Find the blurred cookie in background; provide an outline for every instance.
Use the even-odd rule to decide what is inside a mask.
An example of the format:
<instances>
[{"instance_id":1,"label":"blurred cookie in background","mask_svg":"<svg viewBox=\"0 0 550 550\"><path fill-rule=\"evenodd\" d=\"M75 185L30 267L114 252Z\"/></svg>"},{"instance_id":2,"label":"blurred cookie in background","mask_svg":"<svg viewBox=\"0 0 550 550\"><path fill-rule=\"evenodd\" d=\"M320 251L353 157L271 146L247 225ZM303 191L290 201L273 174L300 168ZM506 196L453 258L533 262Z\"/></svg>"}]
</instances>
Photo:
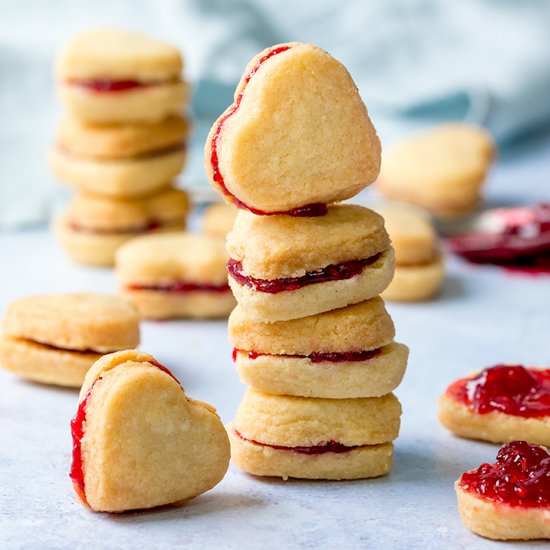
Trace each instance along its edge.
<instances>
[{"instance_id":1,"label":"blurred cookie in background","mask_svg":"<svg viewBox=\"0 0 550 550\"><path fill-rule=\"evenodd\" d=\"M202 222L202 232L213 237L225 239L227 235L232 229L237 216L238 210L235 206L221 202L217 202L206 207L204 211Z\"/></svg>"},{"instance_id":2,"label":"blurred cookie in background","mask_svg":"<svg viewBox=\"0 0 550 550\"><path fill-rule=\"evenodd\" d=\"M410 203L424 208L440 218L452 218L464 215L473 211L480 201L482 194L482 187L496 154L496 146L490 134L482 127L461 123L448 123L435 126L385 149L382 156L382 164L377 186L378 191L387 198Z\"/></svg>"},{"instance_id":3,"label":"blurred cookie in background","mask_svg":"<svg viewBox=\"0 0 550 550\"><path fill-rule=\"evenodd\" d=\"M395 275L389 286L382 294L383 299L393 301L419 301L428 299L434 296L443 284L445 273L444 259L438 244L437 236L428 213L416 207L396 202L388 202L375 207L376 211L383 216L386 229L390 237L395 253L396 262Z\"/></svg>"}]
</instances>

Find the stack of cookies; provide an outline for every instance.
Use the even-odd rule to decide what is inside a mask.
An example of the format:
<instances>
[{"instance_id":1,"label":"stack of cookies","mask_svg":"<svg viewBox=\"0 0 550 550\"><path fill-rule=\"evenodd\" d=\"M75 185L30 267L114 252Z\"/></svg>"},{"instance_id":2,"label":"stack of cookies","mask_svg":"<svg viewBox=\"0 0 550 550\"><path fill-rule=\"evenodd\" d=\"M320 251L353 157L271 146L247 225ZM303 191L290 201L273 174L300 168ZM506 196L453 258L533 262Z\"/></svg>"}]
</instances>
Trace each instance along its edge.
<instances>
[{"instance_id":1,"label":"stack of cookies","mask_svg":"<svg viewBox=\"0 0 550 550\"><path fill-rule=\"evenodd\" d=\"M60 94L68 112L59 129L56 142L49 156L50 167L59 180L75 188L78 192L67 211L56 223L56 232L61 243L73 260L92 265L113 265L115 252L120 245L136 235L184 228L189 205L186 193L174 187L172 182L183 168L190 129L189 121L180 114L187 100L188 86L181 80L182 60L178 49L137 34L109 29L88 31L74 39L61 53L57 66Z\"/></svg>"},{"instance_id":2,"label":"stack of cookies","mask_svg":"<svg viewBox=\"0 0 550 550\"><path fill-rule=\"evenodd\" d=\"M381 215L358 205L334 203L352 197L376 179L380 165L380 143L355 85L345 67L315 45L290 43L266 49L250 62L238 86L234 102L215 123L206 142L206 169L212 183L226 201L241 209L227 240L229 281L238 303L229 320L229 335L241 380L250 386L229 429L233 461L244 470L254 475L317 479L352 479L385 475L392 467L393 441L399 433L401 406L392 392L404 375L408 354L406 346L394 342L394 325L379 295L390 283L394 272L394 254Z\"/></svg>"}]
</instances>

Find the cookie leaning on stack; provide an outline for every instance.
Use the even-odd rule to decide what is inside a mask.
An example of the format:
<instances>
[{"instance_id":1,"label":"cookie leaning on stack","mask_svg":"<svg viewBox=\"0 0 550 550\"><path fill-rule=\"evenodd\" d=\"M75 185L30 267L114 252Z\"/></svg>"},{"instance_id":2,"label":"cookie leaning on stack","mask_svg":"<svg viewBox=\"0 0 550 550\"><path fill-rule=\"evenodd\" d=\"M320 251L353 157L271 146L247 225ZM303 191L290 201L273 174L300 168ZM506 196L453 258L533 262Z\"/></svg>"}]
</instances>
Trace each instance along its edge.
<instances>
[{"instance_id":1,"label":"cookie leaning on stack","mask_svg":"<svg viewBox=\"0 0 550 550\"><path fill-rule=\"evenodd\" d=\"M116 249L124 242L134 236L164 229L167 222L173 228L184 227L188 207L185 192L174 190L171 183L183 168L190 131L190 122L180 114L187 99L187 85L181 80L182 60L177 49L139 34L110 29L100 29L83 33L68 44L58 57L57 70L61 97L69 112L59 127L56 143L49 155L50 168L59 180L77 190L77 199L56 226L61 243L72 258L83 264L113 266ZM158 203L168 204L169 216L159 214Z\"/></svg>"},{"instance_id":2,"label":"cookie leaning on stack","mask_svg":"<svg viewBox=\"0 0 550 550\"><path fill-rule=\"evenodd\" d=\"M293 42L276 46L259 53L249 64L237 88L234 102L213 126L205 147L206 170L211 182L227 201L241 209L227 240L229 256L229 282L239 304L230 317L229 330L237 368L242 380L250 385L234 421L228 425L233 461L244 470L255 475L317 479L352 479L384 475L391 470L394 439L398 436L401 406L391 393L403 377L409 350L393 341L394 326L378 295L390 284L394 269L394 254L381 216L361 206L331 204L354 195L376 180L380 164L380 145L366 109L346 68L317 46Z\"/></svg>"}]
</instances>

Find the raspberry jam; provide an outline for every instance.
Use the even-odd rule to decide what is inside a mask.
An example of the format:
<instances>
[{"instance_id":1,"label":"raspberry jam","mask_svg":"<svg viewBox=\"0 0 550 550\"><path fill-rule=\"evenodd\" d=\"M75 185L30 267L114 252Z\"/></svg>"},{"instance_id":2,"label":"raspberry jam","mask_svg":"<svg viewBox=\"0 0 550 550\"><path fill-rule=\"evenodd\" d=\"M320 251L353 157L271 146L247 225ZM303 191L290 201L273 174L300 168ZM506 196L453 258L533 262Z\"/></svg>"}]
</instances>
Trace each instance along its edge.
<instances>
[{"instance_id":1,"label":"raspberry jam","mask_svg":"<svg viewBox=\"0 0 550 550\"><path fill-rule=\"evenodd\" d=\"M289 291L296 290L309 285L319 283L349 279L361 274L364 268L376 262L382 254L380 253L367 259L350 261L340 264L332 264L318 270L307 272L304 276L273 279L261 279L249 276L243 271L242 262L232 259L228 261L228 271L232 278L241 285L250 287L257 291L272 294L276 294L285 291Z\"/></svg>"},{"instance_id":2,"label":"raspberry jam","mask_svg":"<svg viewBox=\"0 0 550 550\"><path fill-rule=\"evenodd\" d=\"M146 88L164 83L164 81L141 81L133 79L114 80L106 78L100 78L96 79L85 79L81 80L77 79L68 79L67 84L80 87L96 93L102 93L123 92L140 88Z\"/></svg>"},{"instance_id":3,"label":"raspberry jam","mask_svg":"<svg viewBox=\"0 0 550 550\"><path fill-rule=\"evenodd\" d=\"M447 239L448 246L451 251L462 256L472 262L496 264L517 271L522 271L528 273L550 273L550 204L540 204L529 207L506 208L490 210L480 216L480 229Z\"/></svg>"},{"instance_id":4,"label":"raspberry jam","mask_svg":"<svg viewBox=\"0 0 550 550\"><path fill-rule=\"evenodd\" d=\"M359 447L360 446L346 446L335 441L330 441L323 445L311 446L285 447L286 446L271 445L262 443L252 440L246 438L235 429L234 432L241 440L257 445L267 447L278 450L289 451L295 452L300 454L313 455L317 455L327 453L342 453L350 451Z\"/></svg>"},{"instance_id":5,"label":"raspberry jam","mask_svg":"<svg viewBox=\"0 0 550 550\"><path fill-rule=\"evenodd\" d=\"M234 348L232 353L233 361L236 361L237 355L240 350L247 354L249 359L254 360L261 356L270 355L268 356L295 358L307 358L313 363L332 362L330 363L351 362L360 362L369 360L376 356L380 353L380 349L368 350L353 352L313 352L308 355L290 354L276 354L276 355L251 351L248 352Z\"/></svg>"},{"instance_id":6,"label":"raspberry jam","mask_svg":"<svg viewBox=\"0 0 550 550\"><path fill-rule=\"evenodd\" d=\"M530 444L525 441L512 441L501 448L498 452L496 462L492 464L484 463L476 469L463 473L458 483L462 489L475 493L487 499L504 503L511 506L546 508L550 506L550 456L544 448L539 446Z\"/></svg>"},{"instance_id":7,"label":"raspberry jam","mask_svg":"<svg viewBox=\"0 0 550 550\"><path fill-rule=\"evenodd\" d=\"M181 293L194 292L199 291L220 293L229 292L230 288L228 284L217 285L205 283L199 283L183 281L179 281L170 284L162 285L138 285L140 284L127 285L127 290L148 290L160 292Z\"/></svg>"},{"instance_id":8,"label":"raspberry jam","mask_svg":"<svg viewBox=\"0 0 550 550\"><path fill-rule=\"evenodd\" d=\"M69 476L73 483L74 488L82 502L87 504L85 492L85 485L83 467L81 442L84 435L84 425L86 421L86 412L88 401L96 384L101 379L101 375L91 385L83 398L80 402L76 413L70 422L71 432L73 442L72 461ZM147 363L159 369L171 377L181 386L181 384L169 370L155 360L151 360Z\"/></svg>"},{"instance_id":9,"label":"raspberry jam","mask_svg":"<svg viewBox=\"0 0 550 550\"><path fill-rule=\"evenodd\" d=\"M113 229L93 228L84 226L74 221L69 221L68 225L70 229L76 232L99 235L113 235L136 234L145 233L159 229L165 226L165 223L155 220L156 221L151 221L142 225L136 225L132 227L117 229Z\"/></svg>"},{"instance_id":10,"label":"raspberry jam","mask_svg":"<svg viewBox=\"0 0 550 550\"><path fill-rule=\"evenodd\" d=\"M244 82L243 88L233 103L219 120L211 142L211 155L210 160L213 172L213 179L224 195L228 197L234 205L241 209L247 210L256 215L268 215L285 214L298 217L309 217L322 216L327 213L327 208L325 204L317 203L307 205L288 211L267 212L253 207L246 204L231 193L227 187L219 166L218 145L223 127L225 123L239 108L247 85L251 79L263 63L274 56L289 50L291 46L281 46L270 51L263 57L258 62L246 76Z\"/></svg>"},{"instance_id":11,"label":"raspberry jam","mask_svg":"<svg viewBox=\"0 0 550 550\"><path fill-rule=\"evenodd\" d=\"M499 365L486 369L474 377L460 379L451 384L446 391L447 396L458 401L479 414L485 414L496 411L515 416L536 418L550 415L550 369L532 369L517 365Z\"/></svg>"}]
</instances>

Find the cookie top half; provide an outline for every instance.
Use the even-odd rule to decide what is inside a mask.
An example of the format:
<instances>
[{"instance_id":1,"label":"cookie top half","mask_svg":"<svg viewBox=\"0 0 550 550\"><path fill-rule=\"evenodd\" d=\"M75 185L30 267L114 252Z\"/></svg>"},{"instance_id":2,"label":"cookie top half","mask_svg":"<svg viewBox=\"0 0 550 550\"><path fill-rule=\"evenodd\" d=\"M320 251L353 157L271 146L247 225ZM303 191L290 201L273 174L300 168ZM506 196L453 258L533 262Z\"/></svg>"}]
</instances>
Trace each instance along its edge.
<instances>
[{"instance_id":1,"label":"cookie top half","mask_svg":"<svg viewBox=\"0 0 550 550\"><path fill-rule=\"evenodd\" d=\"M353 260L360 260L370 258L388 249L390 242L384 226L384 219L374 211L357 205L343 204L329 206L326 216L299 218L286 215L256 216L248 212L240 211L227 241L227 249L232 259L242 262L243 269L246 274L257 278L268 279L303 276L306 272Z\"/></svg>"},{"instance_id":2,"label":"cookie top half","mask_svg":"<svg viewBox=\"0 0 550 550\"><path fill-rule=\"evenodd\" d=\"M99 352L107 352L137 347L139 340L139 317L136 309L126 300L114 296L89 293L69 293L65 294L37 295L25 297L14 302L7 308L3 321L3 332L10 336L70 350L91 350Z\"/></svg>"},{"instance_id":3,"label":"cookie top half","mask_svg":"<svg viewBox=\"0 0 550 550\"><path fill-rule=\"evenodd\" d=\"M235 101L214 124L207 139L205 150L206 171L213 185L224 197L226 201L258 213L284 212L315 203L328 203L352 197L376 179L380 165L380 142L355 84L345 67L326 52L314 45L294 42L271 47L258 54L247 66L235 93Z\"/></svg>"},{"instance_id":4,"label":"cookie top half","mask_svg":"<svg viewBox=\"0 0 550 550\"><path fill-rule=\"evenodd\" d=\"M126 31L110 28L98 28L81 33L68 43L62 51L57 61L56 70L58 77L65 79L94 79L98 78L152 80L178 78L183 66L181 55L177 49L169 45L150 38L140 33Z\"/></svg>"}]
</instances>

